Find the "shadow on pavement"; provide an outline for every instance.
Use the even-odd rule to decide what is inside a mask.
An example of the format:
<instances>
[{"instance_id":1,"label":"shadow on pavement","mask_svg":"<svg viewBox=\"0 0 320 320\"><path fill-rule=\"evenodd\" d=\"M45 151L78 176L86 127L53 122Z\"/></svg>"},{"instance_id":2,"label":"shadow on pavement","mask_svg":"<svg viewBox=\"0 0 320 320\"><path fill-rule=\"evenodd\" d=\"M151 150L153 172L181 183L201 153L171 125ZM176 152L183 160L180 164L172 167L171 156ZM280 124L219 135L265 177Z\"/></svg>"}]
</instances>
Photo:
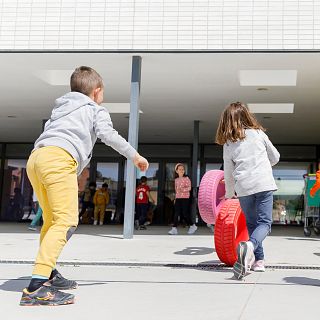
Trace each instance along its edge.
<instances>
[{"instance_id":1,"label":"shadow on pavement","mask_svg":"<svg viewBox=\"0 0 320 320\"><path fill-rule=\"evenodd\" d=\"M287 240L303 241L320 241L320 239L316 238L284 238Z\"/></svg>"},{"instance_id":2,"label":"shadow on pavement","mask_svg":"<svg viewBox=\"0 0 320 320\"><path fill-rule=\"evenodd\" d=\"M179 255L205 255L210 254L216 251L212 248L202 247L188 247L184 249L183 250L174 252L174 254Z\"/></svg>"},{"instance_id":3,"label":"shadow on pavement","mask_svg":"<svg viewBox=\"0 0 320 320\"><path fill-rule=\"evenodd\" d=\"M28 286L31 278L29 277L19 277L21 278L14 279L10 279L6 281L2 284L0 286L0 290L4 291L17 292L22 292L22 290Z\"/></svg>"},{"instance_id":4,"label":"shadow on pavement","mask_svg":"<svg viewBox=\"0 0 320 320\"><path fill-rule=\"evenodd\" d=\"M31 278L29 277L19 277L21 278L13 279L9 279L2 284L0 286L0 290L4 291L15 292L22 292L22 290L28 286ZM94 282L86 281L88 283L79 283L78 281L78 286L81 287L93 286L98 285L103 285L108 283L104 281L99 282L95 281Z\"/></svg>"},{"instance_id":5,"label":"shadow on pavement","mask_svg":"<svg viewBox=\"0 0 320 320\"><path fill-rule=\"evenodd\" d=\"M319 279L315 279L306 277L285 277L284 280L285 281L289 283L301 285L310 286L315 286L319 287L320 285L320 281Z\"/></svg>"}]
</instances>

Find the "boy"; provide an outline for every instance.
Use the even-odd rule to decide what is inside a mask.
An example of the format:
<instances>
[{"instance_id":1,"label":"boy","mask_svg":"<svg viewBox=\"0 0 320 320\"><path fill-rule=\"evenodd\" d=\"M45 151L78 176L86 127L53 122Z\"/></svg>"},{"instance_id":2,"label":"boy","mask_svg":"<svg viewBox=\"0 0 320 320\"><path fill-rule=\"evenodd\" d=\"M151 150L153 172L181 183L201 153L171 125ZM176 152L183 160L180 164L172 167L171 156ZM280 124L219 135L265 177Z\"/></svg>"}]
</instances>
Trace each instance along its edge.
<instances>
[{"instance_id":1,"label":"boy","mask_svg":"<svg viewBox=\"0 0 320 320\"><path fill-rule=\"evenodd\" d=\"M154 200L152 197L150 193L150 188L147 184L147 177L143 176L142 176L140 180L140 184L138 186L136 190L136 213L137 219L135 222L136 229L140 228L141 229L146 229L145 225L144 224L146 221L149 204L149 198L154 204Z\"/></svg>"},{"instance_id":2,"label":"boy","mask_svg":"<svg viewBox=\"0 0 320 320\"><path fill-rule=\"evenodd\" d=\"M104 183L101 189L98 189L95 193L93 200L94 206L94 225L98 225L99 214L100 216L100 225L103 225L106 207L108 205L109 201L108 184Z\"/></svg>"},{"instance_id":3,"label":"boy","mask_svg":"<svg viewBox=\"0 0 320 320\"><path fill-rule=\"evenodd\" d=\"M96 71L89 67L81 66L74 71L70 80L71 92L57 99L50 118L45 125L44 131L36 141L34 149L29 158L27 165L27 173L43 211L43 218L44 222L40 236L40 248L36 259L31 281L28 287L23 290L20 305L58 305L74 303L74 295L61 292L56 289L68 290L76 288L78 283L66 279L55 269L57 260L64 246L76 229L78 222L78 190L77 177L90 161L92 150L97 138L134 162L135 166L144 171L148 169L148 161L137 153L133 147L113 129L111 119L107 110L100 105L103 101L104 86L102 78Z\"/></svg>"}]
</instances>

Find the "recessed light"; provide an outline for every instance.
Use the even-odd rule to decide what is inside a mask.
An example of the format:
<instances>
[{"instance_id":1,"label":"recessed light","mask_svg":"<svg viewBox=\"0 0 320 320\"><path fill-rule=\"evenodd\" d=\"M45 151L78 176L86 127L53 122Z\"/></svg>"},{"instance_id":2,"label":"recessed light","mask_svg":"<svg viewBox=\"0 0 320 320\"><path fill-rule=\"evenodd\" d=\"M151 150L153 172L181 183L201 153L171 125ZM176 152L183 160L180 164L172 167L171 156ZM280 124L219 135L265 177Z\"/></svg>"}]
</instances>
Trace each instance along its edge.
<instances>
[{"instance_id":1,"label":"recessed light","mask_svg":"<svg viewBox=\"0 0 320 320\"><path fill-rule=\"evenodd\" d=\"M17 118L17 116L13 115L9 115L6 117L11 118Z\"/></svg>"},{"instance_id":2,"label":"recessed light","mask_svg":"<svg viewBox=\"0 0 320 320\"><path fill-rule=\"evenodd\" d=\"M263 119L272 119L272 117L268 116L264 116Z\"/></svg>"},{"instance_id":3,"label":"recessed light","mask_svg":"<svg viewBox=\"0 0 320 320\"><path fill-rule=\"evenodd\" d=\"M262 87L258 88L257 87L257 91L268 91L268 88Z\"/></svg>"}]
</instances>

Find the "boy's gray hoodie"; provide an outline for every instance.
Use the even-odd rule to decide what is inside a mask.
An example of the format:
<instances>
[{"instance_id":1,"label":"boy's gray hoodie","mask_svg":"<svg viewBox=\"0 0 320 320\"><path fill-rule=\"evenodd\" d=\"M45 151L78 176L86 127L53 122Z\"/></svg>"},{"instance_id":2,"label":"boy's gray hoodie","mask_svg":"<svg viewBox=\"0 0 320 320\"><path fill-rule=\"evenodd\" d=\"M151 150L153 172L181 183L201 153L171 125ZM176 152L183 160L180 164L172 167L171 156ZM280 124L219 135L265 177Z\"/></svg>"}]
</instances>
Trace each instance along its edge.
<instances>
[{"instance_id":1,"label":"boy's gray hoodie","mask_svg":"<svg viewBox=\"0 0 320 320\"><path fill-rule=\"evenodd\" d=\"M84 94L77 92L70 92L56 100L52 113L51 118L47 121L43 132L35 143L35 149L46 146L56 146L62 148L71 154L74 159L78 162L78 174L80 174L90 161L94 144L98 138L107 145L111 147L124 156L129 159L133 159L137 151L123 138L122 138L114 128L109 114L105 108L96 104L94 101Z\"/></svg>"}]
</instances>

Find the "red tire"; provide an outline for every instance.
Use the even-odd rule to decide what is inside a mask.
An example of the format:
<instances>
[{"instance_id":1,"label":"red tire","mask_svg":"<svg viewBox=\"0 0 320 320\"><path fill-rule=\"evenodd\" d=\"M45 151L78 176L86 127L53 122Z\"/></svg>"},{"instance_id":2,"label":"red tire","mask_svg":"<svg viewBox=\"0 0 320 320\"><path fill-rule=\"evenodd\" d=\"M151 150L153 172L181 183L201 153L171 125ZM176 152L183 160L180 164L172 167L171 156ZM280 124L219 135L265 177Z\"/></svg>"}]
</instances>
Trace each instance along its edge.
<instances>
[{"instance_id":1,"label":"red tire","mask_svg":"<svg viewBox=\"0 0 320 320\"><path fill-rule=\"evenodd\" d=\"M227 199L221 208L216 220L214 232L214 240L216 252L220 260L224 263L229 266L233 266L237 259L237 247L240 241L247 241L249 237L247 229L245 216L241 209L240 205L239 200L235 199Z\"/></svg>"},{"instance_id":2,"label":"red tire","mask_svg":"<svg viewBox=\"0 0 320 320\"><path fill-rule=\"evenodd\" d=\"M224 172L220 170L211 170L206 172L202 179L199 187L198 202L199 212L202 218L206 223L213 224L215 223L216 217L219 211L221 206L225 200L220 200L225 194L225 184L220 182L224 179Z\"/></svg>"}]
</instances>

